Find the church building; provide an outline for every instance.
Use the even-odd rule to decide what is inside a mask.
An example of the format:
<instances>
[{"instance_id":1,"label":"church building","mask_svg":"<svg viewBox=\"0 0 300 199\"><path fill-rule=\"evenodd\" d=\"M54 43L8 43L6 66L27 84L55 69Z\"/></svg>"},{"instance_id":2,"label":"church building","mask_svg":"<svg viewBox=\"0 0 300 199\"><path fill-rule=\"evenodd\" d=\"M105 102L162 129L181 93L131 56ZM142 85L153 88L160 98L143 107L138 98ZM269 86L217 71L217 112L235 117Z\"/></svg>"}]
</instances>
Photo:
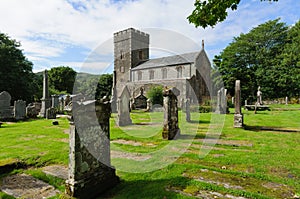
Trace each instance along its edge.
<instances>
[{"instance_id":1,"label":"church building","mask_svg":"<svg viewBox=\"0 0 300 199\"><path fill-rule=\"evenodd\" d=\"M209 90L211 85L210 76L211 65L207 55L204 49L204 42L202 42L202 48L197 52L192 52L176 55L152 59L149 58L149 34L131 28L114 33L114 72L113 95L113 99L117 99L126 85L128 89L132 99L139 95L141 88L143 89L145 93L153 86L160 85L170 87L175 87L180 90L180 94L178 98L179 103L188 98L194 103L200 104L209 99Z\"/></svg>"}]
</instances>

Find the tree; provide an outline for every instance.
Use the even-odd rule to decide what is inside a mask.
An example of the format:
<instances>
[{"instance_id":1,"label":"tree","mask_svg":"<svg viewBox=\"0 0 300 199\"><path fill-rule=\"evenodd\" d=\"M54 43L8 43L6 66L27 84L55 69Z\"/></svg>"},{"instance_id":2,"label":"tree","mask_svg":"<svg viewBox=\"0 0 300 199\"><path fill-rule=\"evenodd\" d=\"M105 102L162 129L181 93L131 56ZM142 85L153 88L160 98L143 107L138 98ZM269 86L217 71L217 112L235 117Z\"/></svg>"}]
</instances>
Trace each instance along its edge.
<instances>
[{"instance_id":1,"label":"tree","mask_svg":"<svg viewBox=\"0 0 300 199\"><path fill-rule=\"evenodd\" d=\"M54 89L60 92L72 93L75 80L77 72L72 69L72 68L65 66L61 66L52 68L51 69L48 73L49 85L52 90ZM55 92L57 91L52 91Z\"/></svg>"},{"instance_id":2,"label":"tree","mask_svg":"<svg viewBox=\"0 0 300 199\"><path fill-rule=\"evenodd\" d=\"M162 105L163 105L163 88L160 84L159 86L155 86L151 87L147 93L147 97L151 100L153 105L157 104Z\"/></svg>"},{"instance_id":3,"label":"tree","mask_svg":"<svg viewBox=\"0 0 300 199\"><path fill-rule=\"evenodd\" d=\"M236 10L240 1L241 0L203 0L195 0L194 4L195 8L192 12L187 18L189 22L194 24L196 28L200 26L204 28L208 26L214 27L216 24L225 20L227 16L227 9L229 8L232 10ZM273 1L275 2L279 0L267 0L269 1ZM263 1L268 1L266 0L260 0Z\"/></svg>"},{"instance_id":4,"label":"tree","mask_svg":"<svg viewBox=\"0 0 300 199\"><path fill-rule=\"evenodd\" d=\"M0 91L8 91L12 97L12 101L20 99L25 100L29 102L33 101L33 95L35 91L34 83L32 84L34 77L32 70L32 64L23 54L22 50L19 49L21 44L15 40L12 39L8 36L6 34L0 33Z\"/></svg>"},{"instance_id":5,"label":"tree","mask_svg":"<svg viewBox=\"0 0 300 199\"><path fill-rule=\"evenodd\" d=\"M283 95L291 97L299 96L300 94L300 54L300 19L288 32L287 38L287 42L281 55L279 58L280 62L277 66L276 64L276 69L279 73L278 77L279 76L277 81L280 88Z\"/></svg>"},{"instance_id":6,"label":"tree","mask_svg":"<svg viewBox=\"0 0 300 199\"><path fill-rule=\"evenodd\" d=\"M232 96L234 93L234 83L236 79L240 79L243 92L241 96L245 99L252 99L256 98L256 91L258 86L262 86L262 93L270 98L278 97L282 94L277 92L278 88L277 81L280 75L284 75L277 72L276 67L280 62L280 56L282 53L286 42L288 28L285 23L279 22L279 19L269 21L254 28L248 34L242 34L238 37L235 37L232 43L223 50L219 56L215 56L214 65L222 75L225 86L227 87Z\"/></svg>"},{"instance_id":7,"label":"tree","mask_svg":"<svg viewBox=\"0 0 300 199\"><path fill-rule=\"evenodd\" d=\"M102 74L100 77L97 87L96 92L95 98L101 98L105 96L109 97L110 96L111 96L113 81L113 74Z\"/></svg>"}]
</instances>

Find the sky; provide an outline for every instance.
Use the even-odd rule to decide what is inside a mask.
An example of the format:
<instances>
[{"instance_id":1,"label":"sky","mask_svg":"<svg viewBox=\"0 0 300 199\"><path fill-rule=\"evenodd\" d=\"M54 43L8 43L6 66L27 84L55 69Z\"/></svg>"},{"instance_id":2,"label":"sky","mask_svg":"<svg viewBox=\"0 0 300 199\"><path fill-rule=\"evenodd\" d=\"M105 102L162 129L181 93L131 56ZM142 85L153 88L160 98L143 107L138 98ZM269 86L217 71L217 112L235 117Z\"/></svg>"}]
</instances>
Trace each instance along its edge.
<instances>
[{"instance_id":1,"label":"sky","mask_svg":"<svg viewBox=\"0 0 300 199\"><path fill-rule=\"evenodd\" d=\"M181 1L173 0L67 0L0 0L0 32L6 34L21 43L21 48L26 57L33 63L33 71L37 72L59 66L68 66L79 72L86 72L95 74L110 73L113 69L113 33L132 27L150 34L150 58L201 50L201 40L205 40L205 49L210 59L221 52L226 46L242 33L247 33L253 28L267 21L279 18L288 25L294 25L300 18L300 0L281 0L274 2L255 0L242 0L236 11L230 11L226 20L212 28L196 28L186 19L193 9L194 0L187 0Z\"/></svg>"}]
</instances>

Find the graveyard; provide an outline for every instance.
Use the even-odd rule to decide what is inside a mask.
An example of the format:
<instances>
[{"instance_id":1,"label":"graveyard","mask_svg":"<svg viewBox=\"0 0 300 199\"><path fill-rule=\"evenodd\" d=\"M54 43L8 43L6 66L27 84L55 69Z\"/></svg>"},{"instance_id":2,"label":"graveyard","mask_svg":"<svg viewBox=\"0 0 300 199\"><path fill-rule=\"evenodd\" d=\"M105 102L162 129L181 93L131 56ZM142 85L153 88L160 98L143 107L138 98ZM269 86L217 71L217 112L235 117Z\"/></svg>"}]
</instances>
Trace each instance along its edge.
<instances>
[{"instance_id":1,"label":"graveyard","mask_svg":"<svg viewBox=\"0 0 300 199\"><path fill-rule=\"evenodd\" d=\"M111 189L110 188L97 198L295 198L299 197L300 186L299 181L300 168L296 161L299 157L299 150L300 129L298 120L300 105L277 105L271 106L271 111L260 111L256 113L242 109L244 120L244 128L233 128L234 110L230 107L230 113L225 115L224 127L219 138L208 154L202 156L204 143L209 128L212 122L211 118L220 115L215 113L203 113L191 112L191 122L186 122L184 111L179 110L179 120L180 136L175 140L166 140L162 138L163 123L163 112L147 112L136 110L129 113L133 124L122 127L117 125L117 114L113 113L110 118L111 164L116 168L116 175L120 178L120 182ZM15 175L21 175L31 176L46 183L52 187L43 190L46 192L52 189L52 195L48 198L69 198L64 194L66 174L63 174L63 168L68 168L69 140L69 122L66 117L57 117L58 125L53 125L51 119L33 119L17 122L4 122L0 128L1 150L0 156L1 178L1 190L14 189L3 183L3 179ZM150 162L162 163L164 162L155 160L155 152L173 143L175 143L168 149L170 153L162 152L161 157L165 161L178 152L178 156L167 165L154 165ZM45 168L57 165L58 170L62 172L61 176L45 172ZM0 198L15 198L2 191L0 194ZM35 190L28 183L28 189ZM141 164L143 168L136 165ZM41 191L38 196L42 196ZM145 172L141 172L144 168Z\"/></svg>"}]
</instances>

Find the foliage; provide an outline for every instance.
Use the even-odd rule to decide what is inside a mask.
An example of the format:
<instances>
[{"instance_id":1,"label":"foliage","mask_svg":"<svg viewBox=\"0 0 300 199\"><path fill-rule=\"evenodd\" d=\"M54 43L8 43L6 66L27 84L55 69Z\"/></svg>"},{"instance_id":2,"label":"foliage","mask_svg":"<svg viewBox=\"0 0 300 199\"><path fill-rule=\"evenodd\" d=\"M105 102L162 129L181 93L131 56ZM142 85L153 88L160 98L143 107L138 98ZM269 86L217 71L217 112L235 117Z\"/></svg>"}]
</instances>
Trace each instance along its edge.
<instances>
[{"instance_id":1,"label":"foliage","mask_svg":"<svg viewBox=\"0 0 300 199\"><path fill-rule=\"evenodd\" d=\"M112 89L113 83L113 74L102 74L100 77L99 81L97 86L96 93L95 97L97 98L101 98L105 96L109 97L110 96L111 96Z\"/></svg>"},{"instance_id":2,"label":"foliage","mask_svg":"<svg viewBox=\"0 0 300 199\"><path fill-rule=\"evenodd\" d=\"M192 12L187 18L189 22L194 24L196 28L200 26L204 28L208 26L214 27L216 24L225 20L227 16L227 9L236 10L238 5L240 2L240 0L228 0L224 1L216 0L195 0L194 4L195 8ZM273 1L275 2L279 0L267 0L269 1ZM260 0L263 1L267 1L265 0Z\"/></svg>"},{"instance_id":3,"label":"foliage","mask_svg":"<svg viewBox=\"0 0 300 199\"><path fill-rule=\"evenodd\" d=\"M20 50L21 44L18 42L12 39L8 36L6 34L0 33L0 91L8 91L12 97L12 101L20 99L25 100L29 102L33 101L33 95L36 90L34 83L34 75L32 71L32 64L23 54L22 50Z\"/></svg>"},{"instance_id":4,"label":"foliage","mask_svg":"<svg viewBox=\"0 0 300 199\"><path fill-rule=\"evenodd\" d=\"M60 92L62 92L64 91L71 94L73 90L73 88L77 72L72 69L72 68L65 66L61 66L57 67L51 68L52 69L48 72L49 86L50 87Z\"/></svg>"},{"instance_id":5,"label":"foliage","mask_svg":"<svg viewBox=\"0 0 300 199\"><path fill-rule=\"evenodd\" d=\"M225 87L227 88L232 97L234 94L234 88L235 80L240 79L242 88L242 98L253 100L256 96L257 87L260 86L263 93L266 98L277 98L287 94L283 92L278 92L278 90L283 90L286 85L280 84L282 78L284 78L287 74L284 70L278 71L278 66L281 61L282 52L287 41L288 28L285 23L279 22L279 19L269 21L254 28L248 34L242 34L238 37L234 38L233 42L228 45L219 55L215 56L214 63L214 67L221 73ZM300 56L294 50L295 56Z\"/></svg>"},{"instance_id":6,"label":"foliage","mask_svg":"<svg viewBox=\"0 0 300 199\"><path fill-rule=\"evenodd\" d=\"M161 86L154 86L150 88L147 92L147 98L149 98L152 102L153 105L157 104L162 105L163 105L163 96L162 91L163 93L163 87Z\"/></svg>"},{"instance_id":7,"label":"foliage","mask_svg":"<svg viewBox=\"0 0 300 199\"><path fill-rule=\"evenodd\" d=\"M109 74L95 75L84 73L79 73L76 78L76 80L74 90L77 93L81 93L87 97L87 98L92 99L102 98L102 97L106 96L110 97L111 96L113 80L113 74Z\"/></svg>"}]
</instances>

